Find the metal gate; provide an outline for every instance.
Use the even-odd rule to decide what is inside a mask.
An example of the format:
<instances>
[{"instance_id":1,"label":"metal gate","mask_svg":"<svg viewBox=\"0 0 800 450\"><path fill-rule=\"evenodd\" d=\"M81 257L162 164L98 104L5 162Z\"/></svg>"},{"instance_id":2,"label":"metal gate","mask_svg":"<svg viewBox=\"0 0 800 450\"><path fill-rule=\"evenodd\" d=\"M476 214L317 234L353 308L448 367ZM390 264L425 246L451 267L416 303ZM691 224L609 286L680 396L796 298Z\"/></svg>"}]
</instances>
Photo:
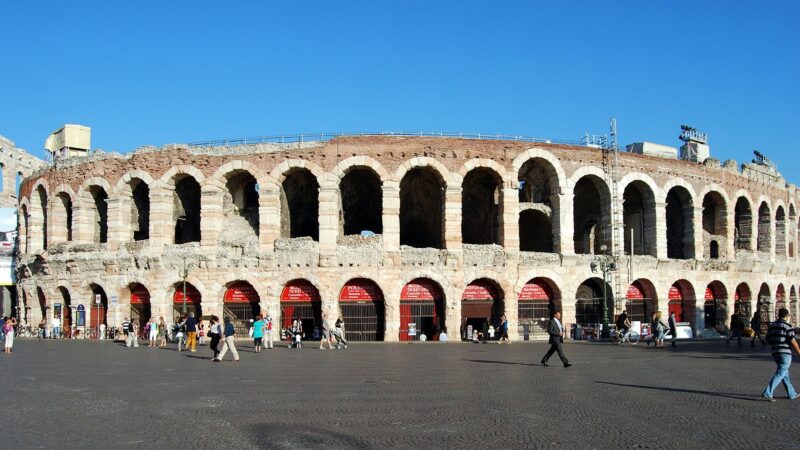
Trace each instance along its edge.
<instances>
[{"instance_id":1,"label":"metal gate","mask_svg":"<svg viewBox=\"0 0 800 450\"><path fill-rule=\"evenodd\" d=\"M761 331L762 335L766 335L773 316L772 305L769 300L770 299L765 297L759 300L758 310L761 323Z\"/></svg>"},{"instance_id":2,"label":"metal gate","mask_svg":"<svg viewBox=\"0 0 800 450\"><path fill-rule=\"evenodd\" d=\"M138 321L140 329L143 329L145 324L150 320L151 316L151 309L149 304L130 304L130 321Z\"/></svg>"},{"instance_id":3,"label":"metal gate","mask_svg":"<svg viewBox=\"0 0 800 450\"><path fill-rule=\"evenodd\" d=\"M647 304L653 300L645 297L644 299L630 299L625 302L625 308L628 314L628 316L631 322L638 321L644 324L648 324L650 321L650 314L653 311L648 311Z\"/></svg>"},{"instance_id":4,"label":"metal gate","mask_svg":"<svg viewBox=\"0 0 800 450\"><path fill-rule=\"evenodd\" d=\"M400 341L414 340L418 339L421 334L425 334L427 339L430 340L443 328L443 321L437 311L437 304L442 300L430 301L401 301L400 306ZM409 324L411 323L416 324L412 335L409 334L410 329Z\"/></svg>"},{"instance_id":5,"label":"metal gate","mask_svg":"<svg viewBox=\"0 0 800 450\"><path fill-rule=\"evenodd\" d=\"M186 316L190 313L194 313L196 318L199 320L202 318L202 309L200 304L196 304L191 302L186 302ZM183 305L179 303L175 303L173 309L173 321L184 318L183 309Z\"/></svg>"},{"instance_id":6,"label":"metal gate","mask_svg":"<svg viewBox=\"0 0 800 450\"><path fill-rule=\"evenodd\" d=\"M727 318L726 303L726 299L707 299L704 304L704 328L710 328L722 333L726 332L725 322Z\"/></svg>"},{"instance_id":7,"label":"metal gate","mask_svg":"<svg viewBox=\"0 0 800 450\"><path fill-rule=\"evenodd\" d=\"M321 332L321 302L281 302L281 309L282 327L287 329L291 327L294 320L300 321L303 329L303 340L313 338L315 328Z\"/></svg>"},{"instance_id":8,"label":"metal gate","mask_svg":"<svg viewBox=\"0 0 800 450\"><path fill-rule=\"evenodd\" d=\"M519 326L529 325L530 335L537 337L546 336L548 333L549 322L554 312L554 302L546 300L518 300L518 320Z\"/></svg>"},{"instance_id":9,"label":"metal gate","mask_svg":"<svg viewBox=\"0 0 800 450\"><path fill-rule=\"evenodd\" d=\"M383 302L363 301L356 302L341 302L340 306L345 327L345 336L348 341L383 341L385 328L385 308Z\"/></svg>"},{"instance_id":10,"label":"metal gate","mask_svg":"<svg viewBox=\"0 0 800 450\"><path fill-rule=\"evenodd\" d=\"M259 304L254 302L242 303L241 301L236 303L223 303L223 311L224 317L229 317L234 325L235 336L240 337L247 337L255 317L259 314L260 310Z\"/></svg>"}]
</instances>

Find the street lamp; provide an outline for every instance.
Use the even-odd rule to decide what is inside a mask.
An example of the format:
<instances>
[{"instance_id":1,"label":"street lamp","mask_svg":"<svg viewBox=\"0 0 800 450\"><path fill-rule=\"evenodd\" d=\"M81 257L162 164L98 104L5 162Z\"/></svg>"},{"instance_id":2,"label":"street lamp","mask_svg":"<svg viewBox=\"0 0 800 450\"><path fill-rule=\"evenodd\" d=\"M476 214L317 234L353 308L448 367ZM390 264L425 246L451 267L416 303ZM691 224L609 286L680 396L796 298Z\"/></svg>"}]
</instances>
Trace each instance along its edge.
<instances>
[{"instance_id":1,"label":"street lamp","mask_svg":"<svg viewBox=\"0 0 800 450\"><path fill-rule=\"evenodd\" d=\"M611 272L617 270L617 257L607 253L608 248L604 243L600 248L601 254L594 256L590 265L592 273L597 273L598 268L603 275L603 284L602 313L602 327L601 338L610 338L607 298L607 285L609 282L609 276ZM613 287L612 289L612 298L613 296Z\"/></svg>"},{"instance_id":2,"label":"street lamp","mask_svg":"<svg viewBox=\"0 0 800 450\"><path fill-rule=\"evenodd\" d=\"M184 256L182 270L179 269L179 275L182 279L182 290L183 294L182 305L182 314L185 316L187 313L186 296L187 292L186 285L186 281L188 277L189 272L195 265L192 263L187 264L187 258L188 257ZM200 260L206 260L202 257L198 259L198 267Z\"/></svg>"}]
</instances>

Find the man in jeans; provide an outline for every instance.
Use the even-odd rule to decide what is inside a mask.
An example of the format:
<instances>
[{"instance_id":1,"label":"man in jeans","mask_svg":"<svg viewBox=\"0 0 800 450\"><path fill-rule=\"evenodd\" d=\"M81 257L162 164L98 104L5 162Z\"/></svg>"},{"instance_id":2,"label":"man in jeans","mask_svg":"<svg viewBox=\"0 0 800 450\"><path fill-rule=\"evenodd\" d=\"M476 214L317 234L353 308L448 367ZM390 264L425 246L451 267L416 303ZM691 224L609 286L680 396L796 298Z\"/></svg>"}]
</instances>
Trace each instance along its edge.
<instances>
[{"instance_id":1,"label":"man in jeans","mask_svg":"<svg viewBox=\"0 0 800 450\"><path fill-rule=\"evenodd\" d=\"M222 360L229 349L230 349L233 355L234 361L239 361L239 355L236 348L234 340L234 336L235 330L233 325L229 317L224 317L224 328L223 332L224 338L222 350L218 356L214 361L218 362Z\"/></svg>"},{"instance_id":2,"label":"man in jeans","mask_svg":"<svg viewBox=\"0 0 800 450\"><path fill-rule=\"evenodd\" d=\"M196 352L196 336L198 320L195 317L194 312L191 312L185 322L187 335L186 349L192 348L189 350L192 352Z\"/></svg>"},{"instance_id":3,"label":"man in jeans","mask_svg":"<svg viewBox=\"0 0 800 450\"><path fill-rule=\"evenodd\" d=\"M790 379L789 369L792 361L792 355L791 350L793 349L800 355L800 347L795 338L794 330L787 320L790 312L785 308L781 308L778 313L778 320L770 325L767 335L767 340L771 345L773 357L777 365L776 372L763 392L762 396L766 401L774 402L773 394L779 383L783 383L789 399L793 400L799 397L792 385Z\"/></svg>"}]
</instances>

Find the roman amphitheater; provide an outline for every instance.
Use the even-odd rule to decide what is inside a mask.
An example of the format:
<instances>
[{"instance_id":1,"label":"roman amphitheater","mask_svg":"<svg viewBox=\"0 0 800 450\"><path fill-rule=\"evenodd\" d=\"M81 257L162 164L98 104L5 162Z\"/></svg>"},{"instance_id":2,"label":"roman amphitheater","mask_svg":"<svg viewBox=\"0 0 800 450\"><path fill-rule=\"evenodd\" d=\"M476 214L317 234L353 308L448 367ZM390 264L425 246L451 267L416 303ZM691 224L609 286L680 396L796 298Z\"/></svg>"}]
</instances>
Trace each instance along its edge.
<instances>
[{"instance_id":1,"label":"roman amphitheater","mask_svg":"<svg viewBox=\"0 0 800 450\"><path fill-rule=\"evenodd\" d=\"M672 311L699 336L725 334L733 311L746 315L759 310L767 319L782 305L797 314L798 235L797 192L771 165L709 159L701 163L582 146L507 140L409 136L345 136L304 142L146 147L125 155L100 152L56 161L23 180L19 197L18 292L29 325L58 314L75 327L115 327L126 317L172 319L186 308L202 316L233 316L241 334L254 314L268 312L284 326L299 318L307 331L318 325L324 311L344 315L349 339L399 341L436 337L445 328L454 341L469 328L483 329L507 315L514 340L542 338L542 326L553 310L560 310L574 338L594 337L605 310L611 319L624 308L639 322L655 310ZM616 269L606 274L591 268L598 259L616 259Z\"/></svg>"}]
</instances>

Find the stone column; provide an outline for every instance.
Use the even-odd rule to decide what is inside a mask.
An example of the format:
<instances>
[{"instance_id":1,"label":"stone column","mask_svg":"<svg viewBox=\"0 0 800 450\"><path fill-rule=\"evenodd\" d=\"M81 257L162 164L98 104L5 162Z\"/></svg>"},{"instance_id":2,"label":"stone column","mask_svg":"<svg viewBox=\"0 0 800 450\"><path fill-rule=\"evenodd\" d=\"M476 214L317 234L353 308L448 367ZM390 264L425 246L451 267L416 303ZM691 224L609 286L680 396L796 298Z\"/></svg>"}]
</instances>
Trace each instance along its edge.
<instances>
[{"instance_id":1,"label":"stone column","mask_svg":"<svg viewBox=\"0 0 800 450\"><path fill-rule=\"evenodd\" d=\"M462 216L461 212L462 192L461 186L453 186L451 183L445 190L444 225L443 229L444 235L444 247L450 252L461 252L462 246L461 224Z\"/></svg>"},{"instance_id":2,"label":"stone column","mask_svg":"<svg viewBox=\"0 0 800 450\"><path fill-rule=\"evenodd\" d=\"M694 259L699 260L704 260L705 248L705 244L703 236L702 217L703 210L702 207L694 207L692 209L691 224L692 222L693 236Z\"/></svg>"},{"instance_id":3,"label":"stone column","mask_svg":"<svg viewBox=\"0 0 800 450\"><path fill-rule=\"evenodd\" d=\"M174 209L174 186L167 186L158 181L153 184L150 191L150 242L153 247L161 247L164 245L174 243L175 224Z\"/></svg>"},{"instance_id":4,"label":"stone column","mask_svg":"<svg viewBox=\"0 0 800 450\"><path fill-rule=\"evenodd\" d=\"M400 206L399 183L391 180L384 180L382 185L383 203L382 221L383 227L383 244L385 253L396 252L400 252Z\"/></svg>"},{"instance_id":5,"label":"stone column","mask_svg":"<svg viewBox=\"0 0 800 450\"><path fill-rule=\"evenodd\" d=\"M563 255L575 255L574 236L574 207L573 200L574 194L571 188L565 189L563 194L558 195L558 215L554 210L552 217L552 228L557 245L555 246L554 251Z\"/></svg>"},{"instance_id":6,"label":"stone column","mask_svg":"<svg viewBox=\"0 0 800 450\"><path fill-rule=\"evenodd\" d=\"M518 190L511 185L507 184L502 188L502 198L503 212L501 218L501 224L503 236L501 241L506 252L517 252L520 250L519 227L519 195ZM554 240L556 238L554 229Z\"/></svg>"},{"instance_id":7,"label":"stone column","mask_svg":"<svg viewBox=\"0 0 800 450\"><path fill-rule=\"evenodd\" d=\"M109 197L107 200L107 249L111 251L115 250L124 243L132 240L132 235L130 225L130 199L123 200L119 197ZM127 210L127 222L123 216Z\"/></svg>"},{"instance_id":8,"label":"stone column","mask_svg":"<svg viewBox=\"0 0 800 450\"><path fill-rule=\"evenodd\" d=\"M736 253L736 243L734 239L735 221L735 207L731 208L729 207L727 212L726 219L726 242L724 247L727 260L734 260ZM720 249L724 248L721 244Z\"/></svg>"},{"instance_id":9,"label":"stone column","mask_svg":"<svg viewBox=\"0 0 800 450\"><path fill-rule=\"evenodd\" d=\"M339 189L337 184L329 180L320 181L319 196L319 239L320 259L322 266L331 266L336 264L335 260L338 234L339 234Z\"/></svg>"},{"instance_id":10,"label":"stone column","mask_svg":"<svg viewBox=\"0 0 800 450\"><path fill-rule=\"evenodd\" d=\"M395 342L399 341L400 320L400 308L399 289L396 289L391 292L391 295L385 295L388 293L384 291L385 319L385 326L384 341L389 342Z\"/></svg>"},{"instance_id":11,"label":"stone column","mask_svg":"<svg viewBox=\"0 0 800 450\"><path fill-rule=\"evenodd\" d=\"M272 184L267 184L260 186L259 199L259 243L262 249L269 251L273 251L275 242L280 235L280 187ZM273 318L275 318L275 312L273 312Z\"/></svg>"},{"instance_id":12,"label":"stone column","mask_svg":"<svg viewBox=\"0 0 800 450\"><path fill-rule=\"evenodd\" d=\"M201 187L201 247L204 253L212 253L216 246L222 226L224 225L223 202L224 194L222 190L215 186L211 185L205 185Z\"/></svg>"},{"instance_id":13,"label":"stone column","mask_svg":"<svg viewBox=\"0 0 800 450\"><path fill-rule=\"evenodd\" d=\"M655 204L656 226L656 240L657 250L656 255L658 259L668 259L667 242L667 233L666 210L666 202L657 202Z\"/></svg>"}]
</instances>

